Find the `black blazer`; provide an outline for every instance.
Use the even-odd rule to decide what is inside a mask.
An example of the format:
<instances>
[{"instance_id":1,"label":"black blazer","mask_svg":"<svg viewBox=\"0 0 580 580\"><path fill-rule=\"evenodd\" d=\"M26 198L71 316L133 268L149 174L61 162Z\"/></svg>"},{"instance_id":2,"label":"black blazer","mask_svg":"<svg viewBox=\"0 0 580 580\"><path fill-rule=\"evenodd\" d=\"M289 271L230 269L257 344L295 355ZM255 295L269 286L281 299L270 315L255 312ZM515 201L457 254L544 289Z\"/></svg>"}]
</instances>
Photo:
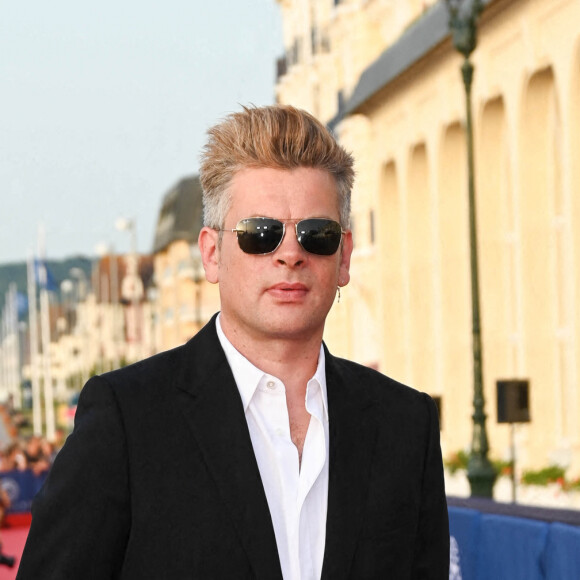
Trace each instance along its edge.
<instances>
[{"instance_id":1,"label":"black blazer","mask_svg":"<svg viewBox=\"0 0 580 580\"><path fill-rule=\"evenodd\" d=\"M282 578L273 528L240 397L212 321L186 344L128 367L89 380L79 399L74 429L57 458L45 485L34 501L32 525L17 576L18 580L118 580L247 579L274 580ZM331 356L325 352L330 428L329 488L326 543L322 576L326 580L357 579L447 579L449 550L448 525L436 408L429 396L402 385L366 367Z\"/></svg>"}]
</instances>

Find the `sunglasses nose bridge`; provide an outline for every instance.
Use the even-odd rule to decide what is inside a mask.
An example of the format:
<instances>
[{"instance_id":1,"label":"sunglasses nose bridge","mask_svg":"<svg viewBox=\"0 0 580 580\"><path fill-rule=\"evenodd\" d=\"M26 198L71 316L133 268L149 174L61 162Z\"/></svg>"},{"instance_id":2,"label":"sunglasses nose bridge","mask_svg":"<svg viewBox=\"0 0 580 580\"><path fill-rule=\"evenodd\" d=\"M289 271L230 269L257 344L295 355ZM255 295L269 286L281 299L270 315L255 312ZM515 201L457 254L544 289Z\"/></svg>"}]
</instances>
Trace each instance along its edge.
<instances>
[{"instance_id":1,"label":"sunglasses nose bridge","mask_svg":"<svg viewBox=\"0 0 580 580\"><path fill-rule=\"evenodd\" d=\"M276 250L277 252L284 251L305 251L299 240L298 227L298 222L294 222L290 223L282 222L283 227L282 230L282 236Z\"/></svg>"}]
</instances>

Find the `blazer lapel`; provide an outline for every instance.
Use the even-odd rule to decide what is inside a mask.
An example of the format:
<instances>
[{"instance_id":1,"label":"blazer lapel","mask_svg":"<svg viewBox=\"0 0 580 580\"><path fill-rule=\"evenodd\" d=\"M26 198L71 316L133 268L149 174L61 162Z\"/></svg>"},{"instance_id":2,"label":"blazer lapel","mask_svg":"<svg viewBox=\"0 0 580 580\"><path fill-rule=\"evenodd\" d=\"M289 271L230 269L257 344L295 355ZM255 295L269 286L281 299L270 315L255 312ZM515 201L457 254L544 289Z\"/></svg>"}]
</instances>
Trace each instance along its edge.
<instances>
[{"instance_id":1,"label":"blazer lapel","mask_svg":"<svg viewBox=\"0 0 580 580\"><path fill-rule=\"evenodd\" d=\"M325 550L322 573L322 580L339 580L347 578L356 547L356 542L363 519L372 457L374 452L376 433L376 420L373 412L373 401L366 396L365 389L357 388L356 376L349 376L349 369L338 368L336 359L326 351L326 373L329 413L330 449L328 505Z\"/></svg>"},{"instance_id":2,"label":"blazer lapel","mask_svg":"<svg viewBox=\"0 0 580 580\"><path fill-rule=\"evenodd\" d=\"M274 531L267 502L244 414L242 402L228 363L217 336L214 317L187 345L187 360L176 386L181 390L183 411L225 505L230 513L233 525L252 565L256 578L264 580L282 580L282 576Z\"/></svg>"}]
</instances>

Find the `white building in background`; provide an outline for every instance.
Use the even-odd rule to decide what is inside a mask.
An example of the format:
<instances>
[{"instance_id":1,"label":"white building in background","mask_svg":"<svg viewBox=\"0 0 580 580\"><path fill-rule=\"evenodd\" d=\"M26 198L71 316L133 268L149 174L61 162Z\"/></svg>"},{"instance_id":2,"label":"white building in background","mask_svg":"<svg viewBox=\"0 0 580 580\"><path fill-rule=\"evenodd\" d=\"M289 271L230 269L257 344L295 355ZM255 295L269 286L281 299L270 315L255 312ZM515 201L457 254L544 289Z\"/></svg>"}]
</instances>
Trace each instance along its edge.
<instances>
[{"instance_id":1,"label":"white building in background","mask_svg":"<svg viewBox=\"0 0 580 580\"><path fill-rule=\"evenodd\" d=\"M48 363L55 402L57 406L68 403L74 395L78 393L90 376L112 370L146 357L156 352L153 327L153 309L147 298L147 289L152 285L152 259L147 256L132 256L104 256L94 264L91 283L84 276L80 276L73 292L68 284L65 289L71 296L63 296L62 303L52 303L49 310L50 328L50 347L47 353L39 352L36 366L41 369ZM33 381L34 370L28 361L22 366L22 378L26 381ZM39 376L42 384L44 374L40 371Z\"/></svg>"}]
</instances>

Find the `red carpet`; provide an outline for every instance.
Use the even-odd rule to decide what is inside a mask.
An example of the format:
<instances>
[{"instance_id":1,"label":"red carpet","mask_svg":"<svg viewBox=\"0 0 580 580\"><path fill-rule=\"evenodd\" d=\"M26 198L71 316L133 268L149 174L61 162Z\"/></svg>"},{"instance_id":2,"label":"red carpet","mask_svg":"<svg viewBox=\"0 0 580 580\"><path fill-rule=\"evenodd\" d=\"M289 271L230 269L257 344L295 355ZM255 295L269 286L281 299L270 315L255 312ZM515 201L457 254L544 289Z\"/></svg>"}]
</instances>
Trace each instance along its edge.
<instances>
[{"instance_id":1,"label":"red carpet","mask_svg":"<svg viewBox=\"0 0 580 580\"><path fill-rule=\"evenodd\" d=\"M20 557L22 553L29 530L29 526L16 526L8 528L4 528L0 531L0 535L2 543L2 550L4 554L17 557L15 566L11 569L5 566L0 566L0 580L13 580L15 579Z\"/></svg>"}]
</instances>

